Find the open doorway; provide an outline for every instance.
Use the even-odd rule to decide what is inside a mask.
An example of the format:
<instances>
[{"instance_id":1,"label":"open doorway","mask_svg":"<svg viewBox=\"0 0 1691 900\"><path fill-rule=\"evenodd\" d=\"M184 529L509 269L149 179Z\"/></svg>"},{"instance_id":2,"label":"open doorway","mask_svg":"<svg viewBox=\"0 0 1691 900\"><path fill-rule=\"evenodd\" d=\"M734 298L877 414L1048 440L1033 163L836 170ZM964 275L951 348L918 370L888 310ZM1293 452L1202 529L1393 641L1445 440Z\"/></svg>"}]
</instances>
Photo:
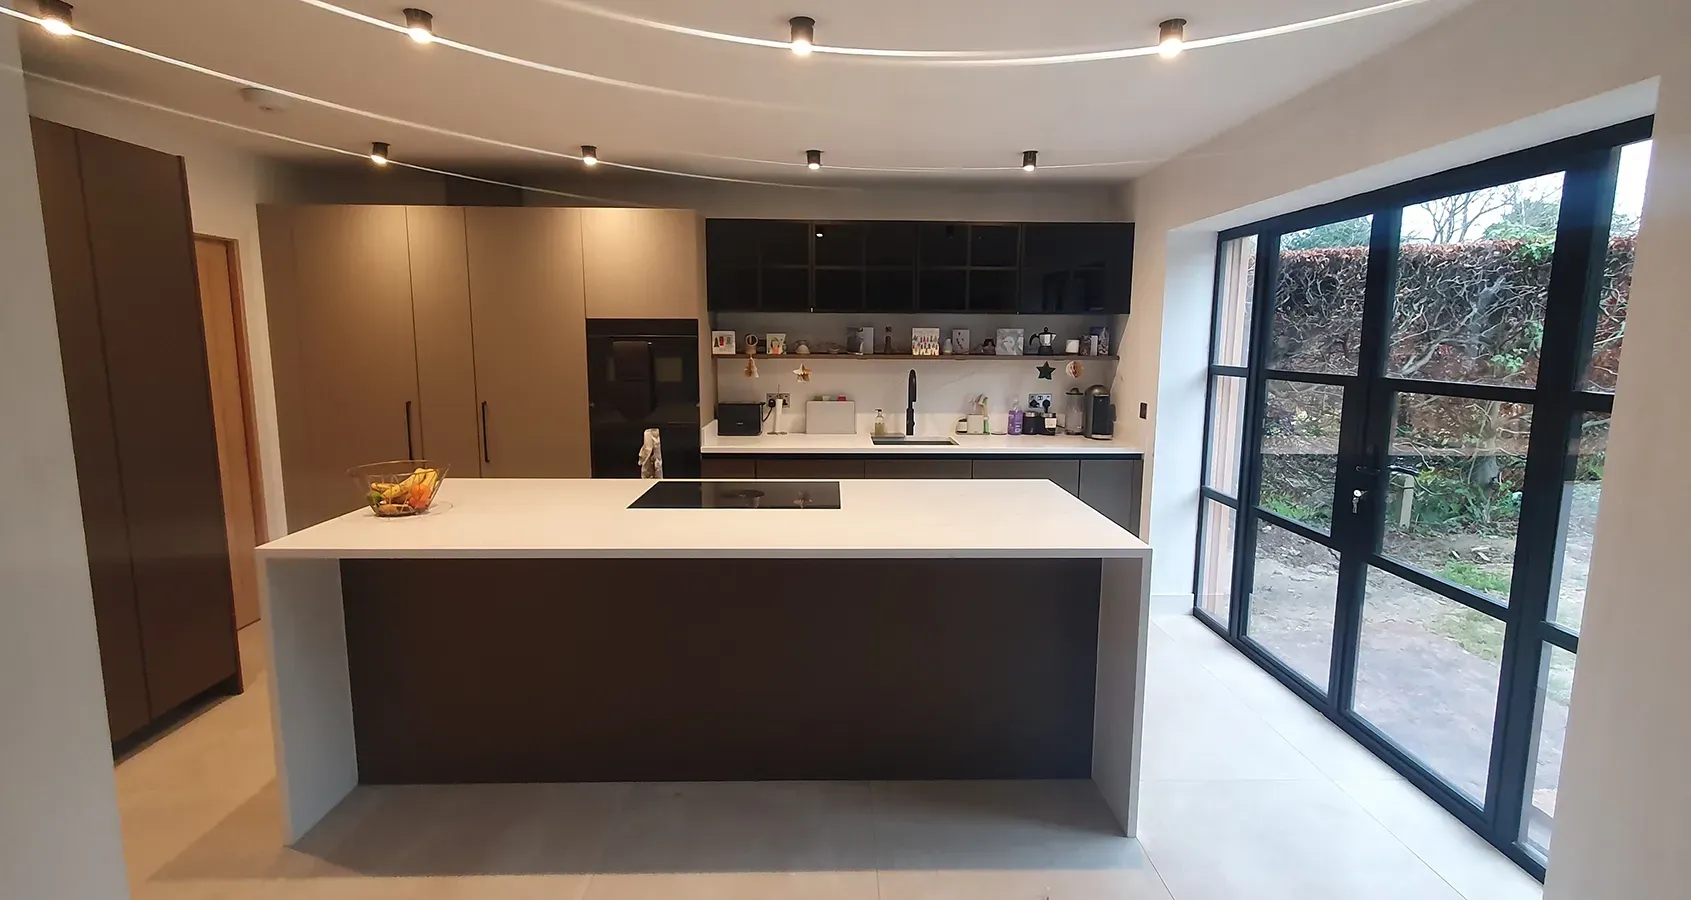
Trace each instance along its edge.
<instances>
[{"instance_id":1,"label":"open doorway","mask_svg":"<svg viewBox=\"0 0 1691 900\"><path fill-rule=\"evenodd\" d=\"M262 483L237 241L232 239L195 234L195 250L231 568L237 629L246 627L260 618L254 548L267 540Z\"/></svg>"}]
</instances>

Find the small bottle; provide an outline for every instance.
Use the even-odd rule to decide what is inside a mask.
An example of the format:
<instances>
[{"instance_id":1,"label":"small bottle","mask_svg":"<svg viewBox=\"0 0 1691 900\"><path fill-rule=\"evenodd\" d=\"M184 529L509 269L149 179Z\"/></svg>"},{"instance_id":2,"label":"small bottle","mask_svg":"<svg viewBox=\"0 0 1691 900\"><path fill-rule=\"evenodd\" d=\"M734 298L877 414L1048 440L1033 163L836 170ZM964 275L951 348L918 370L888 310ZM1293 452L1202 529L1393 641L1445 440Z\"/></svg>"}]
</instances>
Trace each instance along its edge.
<instances>
[{"instance_id":1,"label":"small bottle","mask_svg":"<svg viewBox=\"0 0 1691 900\"><path fill-rule=\"evenodd\" d=\"M893 343L892 328L890 325L885 327L885 336L883 346L883 353L889 355L894 354Z\"/></svg>"},{"instance_id":2,"label":"small bottle","mask_svg":"<svg viewBox=\"0 0 1691 900\"><path fill-rule=\"evenodd\" d=\"M886 435L886 425L882 409L876 409L872 433L876 437L882 437Z\"/></svg>"},{"instance_id":3,"label":"small bottle","mask_svg":"<svg viewBox=\"0 0 1691 900\"><path fill-rule=\"evenodd\" d=\"M1011 435L1020 435L1022 432L1022 413L1019 404L1012 405L1009 415L1007 433Z\"/></svg>"}]
</instances>

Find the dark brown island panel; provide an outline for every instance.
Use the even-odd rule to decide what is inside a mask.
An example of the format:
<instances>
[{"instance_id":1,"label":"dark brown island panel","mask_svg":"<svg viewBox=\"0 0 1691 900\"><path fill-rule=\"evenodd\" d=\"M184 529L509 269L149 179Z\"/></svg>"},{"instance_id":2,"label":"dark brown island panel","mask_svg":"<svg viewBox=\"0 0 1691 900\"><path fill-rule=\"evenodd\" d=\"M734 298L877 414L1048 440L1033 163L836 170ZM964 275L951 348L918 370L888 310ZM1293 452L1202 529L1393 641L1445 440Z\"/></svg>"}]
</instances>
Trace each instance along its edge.
<instances>
[{"instance_id":1,"label":"dark brown island panel","mask_svg":"<svg viewBox=\"0 0 1691 900\"><path fill-rule=\"evenodd\" d=\"M363 783L408 783L856 779L1086 778L1091 776L1102 561L1094 559L351 559L340 562L359 781Z\"/></svg>"}]
</instances>

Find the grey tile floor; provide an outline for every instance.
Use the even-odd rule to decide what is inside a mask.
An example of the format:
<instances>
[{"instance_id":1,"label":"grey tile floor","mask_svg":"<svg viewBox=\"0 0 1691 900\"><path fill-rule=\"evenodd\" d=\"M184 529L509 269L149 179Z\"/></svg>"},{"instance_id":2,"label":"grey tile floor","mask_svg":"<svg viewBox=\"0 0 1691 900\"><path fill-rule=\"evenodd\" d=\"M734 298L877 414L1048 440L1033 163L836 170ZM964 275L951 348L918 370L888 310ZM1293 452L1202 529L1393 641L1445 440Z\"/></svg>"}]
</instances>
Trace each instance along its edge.
<instances>
[{"instance_id":1,"label":"grey tile floor","mask_svg":"<svg viewBox=\"0 0 1691 900\"><path fill-rule=\"evenodd\" d=\"M1103 803L1088 783L1025 782L508 785L362 788L294 849L280 846L266 691L258 678L247 694L224 701L120 764L117 775L132 887L141 900L436 898L606 900L641 898L957 900L1209 900L1213 898L1402 898L1510 900L1540 896L1536 883L1192 619L1158 616L1151 637L1140 840L1117 837ZM253 674L263 667L260 631L250 629L241 636Z\"/></svg>"}]
</instances>

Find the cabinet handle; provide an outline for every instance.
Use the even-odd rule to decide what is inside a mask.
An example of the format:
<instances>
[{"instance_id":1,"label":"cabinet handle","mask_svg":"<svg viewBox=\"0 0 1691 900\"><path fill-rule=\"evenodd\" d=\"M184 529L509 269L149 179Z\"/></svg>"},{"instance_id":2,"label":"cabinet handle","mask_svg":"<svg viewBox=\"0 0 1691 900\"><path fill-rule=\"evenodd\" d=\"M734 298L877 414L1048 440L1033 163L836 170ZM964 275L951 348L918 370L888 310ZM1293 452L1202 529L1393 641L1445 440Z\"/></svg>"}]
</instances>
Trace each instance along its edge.
<instances>
[{"instance_id":1,"label":"cabinet handle","mask_svg":"<svg viewBox=\"0 0 1691 900\"><path fill-rule=\"evenodd\" d=\"M407 459L412 460L416 459L413 444L412 421L412 407L413 401L407 400L404 405L405 417L405 425L407 449Z\"/></svg>"},{"instance_id":2,"label":"cabinet handle","mask_svg":"<svg viewBox=\"0 0 1691 900\"><path fill-rule=\"evenodd\" d=\"M483 454L483 462L491 464L489 444L489 438L487 424L487 417L488 403L483 400L480 405Z\"/></svg>"}]
</instances>

